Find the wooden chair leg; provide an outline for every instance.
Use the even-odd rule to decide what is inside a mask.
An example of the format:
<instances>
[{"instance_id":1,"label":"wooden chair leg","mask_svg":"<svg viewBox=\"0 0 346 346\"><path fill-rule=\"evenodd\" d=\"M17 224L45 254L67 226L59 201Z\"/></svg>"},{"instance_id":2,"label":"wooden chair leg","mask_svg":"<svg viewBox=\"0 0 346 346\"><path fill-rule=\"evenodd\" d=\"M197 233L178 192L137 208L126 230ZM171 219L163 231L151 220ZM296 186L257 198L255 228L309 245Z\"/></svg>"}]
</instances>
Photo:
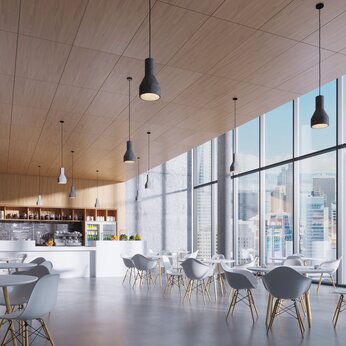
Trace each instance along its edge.
<instances>
[{"instance_id":1,"label":"wooden chair leg","mask_svg":"<svg viewBox=\"0 0 346 346\"><path fill-rule=\"evenodd\" d=\"M254 315L252 307L252 303L250 295L250 291L248 289L247 291L247 296L248 302L252 317L253 322L255 322Z\"/></svg>"},{"instance_id":2,"label":"wooden chair leg","mask_svg":"<svg viewBox=\"0 0 346 346\"><path fill-rule=\"evenodd\" d=\"M344 295L341 295L339 299L337 307L335 311L333 319L334 321L334 328L336 327L338 320L344 300Z\"/></svg>"},{"instance_id":3,"label":"wooden chair leg","mask_svg":"<svg viewBox=\"0 0 346 346\"><path fill-rule=\"evenodd\" d=\"M298 322L298 323L301 333L302 338L304 338L304 328L302 320L300 314L298 307L296 303L296 300L294 303L294 307L295 309Z\"/></svg>"},{"instance_id":4,"label":"wooden chair leg","mask_svg":"<svg viewBox=\"0 0 346 346\"><path fill-rule=\"evenodd\" d=\"M48 339L49 339L51 346L54 346L54 343L51 335L47 326L47 325L43 319L41 319L39 320Z\"/></svg>"},{"instance_id":5,"label":"wooden chair leg","mask_svg":"<svg viewBox=\"0 0 346 346\"><path fill-rule=\"evenodd\" d=\"M270 329L271 329L277 312L280 302L280 301L278 298L275 302L273 311L272 311L269 324L267 330L267 335Z\"/></svg>"},{"instance_id":6,"label":"wooden chair leg","mask_svg":"<svg viewBox=\"0 0 346 346\"><path fill-rule=\"evenodd\" d=\"M236 293L234 290L232 297L232 299L230 303L228 311L226 316L226 320L228 319L230 312L233 306L236 294Z\"/></svg>"},{"instance_id":7,"label":"wooden chair leg","mask_svg":"<svg viewBox=\"0 0 346 346\"><path fill-rule=\"evenodd\" d=\"M258 318L258 311L253 297L252 292L250 289L249 291L252 302L254 308L257 316Z\"/></svg>"},{"instance_id":8,"label":"wooden chair leg","mask_svg":"<svg viewBox=\"0 0 346 346\"><path fill-rule=\"evenodd\" d=\"M331 273L330 275L329 273L331 281L335 290L336 287L335 282L333 277Z\"/></svg>"},{"instance_id":9,"label":"wooden chair leg","mask_svg":"<svg viewBox=\"0 0 346 346\"><path fill-rule=\"evenodd\" d=\"M319 289L321 285L323 278L323 274L322 272L317 286L317 294L319 291Z\"/></svg>"}]
</instances>

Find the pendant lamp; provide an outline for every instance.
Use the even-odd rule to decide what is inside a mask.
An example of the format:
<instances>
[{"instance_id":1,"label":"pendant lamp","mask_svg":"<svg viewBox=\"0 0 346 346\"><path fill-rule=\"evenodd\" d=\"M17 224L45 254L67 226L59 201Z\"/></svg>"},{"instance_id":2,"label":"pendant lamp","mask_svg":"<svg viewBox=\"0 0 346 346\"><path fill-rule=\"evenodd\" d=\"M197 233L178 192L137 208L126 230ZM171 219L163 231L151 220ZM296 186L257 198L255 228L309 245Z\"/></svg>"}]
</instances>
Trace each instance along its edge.
<instances>
[{"instance_id":1,"label":"pendant lamp","mask_svg":"<svg viewBox=\"0 0 346 346\"><path fill-rule=\"evenodd\" d=\"M64 121L62 120L60 121L61 127L61 165L58 178L57 179L58 184L66 184L67 182L67 181L64 170L63 161L63 127Z\"/></svg>"},{"instance_id":2,"label":"pendant lamp","mask_svg":"<svg viewBox=\"0 0 346 346\"><path fill-rule=\"evenodd\" d=\"M234 121L233 138L234 136L233 145L233 149L232 162L230 166L230 173L234 175L234 174L238 173L238 164L236 158L235 148L236 142L235 138L236 134L235 135L236 129L236 103L238 99L239 98L235 97L233 98L234 104Z\"/></svg>"},{"instance_id":3,"label":"pendant lamp","mask_svg":"<svg viewBox=\"0 0 346 346\"><path fill-rule=\"evenodd\" d=\"M145 186L145 189L148 189L149 187L149 178L150 162L150 136L151 132L147 132L148 138L148 163L147 174Z\"/></svg>"},{"instance_id":4,"label":"pendant lamp","mask_svg":"<svg viewBox=\"0 0 346 346\"><path fill-rule=\"evenodd\" d=\"M323 9L324 5L323 3L319 3L315 5L317 10L318 10L319 16L319 31L318 29L319 37L319 73L319 94L315 99L315 110L311 118L311 128L318 129L320 129L325 128L329 126L329 117L324 108L324 97L321 93L321 9Z\"/></svg>"},{"instance_id":5,"label":"pendant lamp","mask_svg":"<svg viewBox=\"0 0 346 346\"><path fill-rule=\"evenodd\" d=\"M139 186L140 174L139 176L140 172L140 166L139 168L140 161L140 157L137 157L137 190L136 194L135 201L138 201L139 197Z\"/></svg>"},{"instance_id":6,"label":"pendant lamp","mask_svg":"<svg viewBox=\"0 0 346 346\"><path fill-rule=\"evenodd\" d=\"M131 83L132 77L127 77L129 87L129 91L128 95L129 99L128 107L129 113L129 138L127 142L127 149L124 155L123 160L124 163L133 163L136 161L136 157L133 151L132 147L132 143L130 137L130 122L131 124L130 117L131 113L130 109L131 97L130 98Z\"/></svg>"},{"instance_id":7,"label":"pendant lamp","mask_svg":"<svg viewBox=\"0 0 346 346\"><path fill-rule=\"evenodd\" d=\"M43 205L43 201L41 193L41 184L40 179L41 181L40 177L41 179L40 172L41 167L39 164L38 169L39 169L38 184L38 197L36 203L37 206L41 206Z\"/></svg>"},{"instance_id":8,"label":"pendant lamp","mask_svg":"<svg viewBox=\"0 0 346 346\"><path fill-rule=\"evenodd\" d=\"M98 196L98 184L99 170L96 170L97 178L97 195L95 203L95 208L100 208L100 204Z\"/></svg>"},{"instance_id":9,"label":"pendant lamp","mask_svg":"<svg viewBox=\"0 0 346 346\"><path fill-rule=\"evenodd\" d=\"M147 101L155 101L159 99L161 92L159 83L155 76L155 64L154 60L151 56L151 0L149 0L149 15L148 13L149 21L149 57L145 61L145 75L139 87L139 95L142 100Z\"/></svg>"},{"instance_id":10,"label":"pendant lamp","mask_svg":"<svg viewBox=\"0 0 346 346\"><path fill-rule=\"evenodd\" d=\"M74 166L74 152L75 151L71 150L72 158L72 179L71 186L69 194L69 198L73 199L76 198L76 192L74 184L74 168L73 170Z\"/></svg>"}]
</instances>

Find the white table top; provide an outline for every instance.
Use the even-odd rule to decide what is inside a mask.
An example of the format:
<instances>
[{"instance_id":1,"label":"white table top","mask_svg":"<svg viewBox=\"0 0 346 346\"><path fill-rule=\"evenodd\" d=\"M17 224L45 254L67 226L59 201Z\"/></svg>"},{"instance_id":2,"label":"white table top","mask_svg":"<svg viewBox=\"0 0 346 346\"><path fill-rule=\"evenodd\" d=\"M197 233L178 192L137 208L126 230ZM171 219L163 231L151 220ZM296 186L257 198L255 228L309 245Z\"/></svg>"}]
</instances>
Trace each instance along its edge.
<instances>
[{"instance_id":1,"label":"white table top","mask_svg":"<svg viewBox=\"0 0 346 346\"><path fill-rule=\"evenodd\" d=\"M213 264L220 264L221 262L226 263L235 263L235 260L231 259L202 259L201 261L206 263Z\"/></svg>"},{"instance_id":2,"label":"white table top","mask_svg":"<svg viewBox=\"0 0 346 346\"><path fill-rule=\"evenodd\" d=\"M38 265L35 263L21 263L12 262L8 263L0 263L0 269L19 269L36 267Z\"/></svg>"},{"instance_id":3,"label":"white table top","mask_svg":"<svg viewBox=\"0 0 346 346\"><path fill-rule=\"evenodd\" d=\"M286 266L293 269L302 274L314 274L329 273L333 272L330 270L321 268L317 268L310 266ZM255 272L262 272L267 273L276 268L281 267L282 266L253 266L251 267L247 267L248 270Z\"/></svg>"},{"instance_id":4,"label":"white table top","mask_svg":"<svg viewBox=\"0 0 346 346\"><path fill-rule=\"evenodd\" d=\"M21 285L29 284L37 281L39 277L27 275L0 275L0 287L14 286Z\"/></svg>"},{"instance_id":5,"label":"white table top","mask_svg":"<svg viewBox=\"0 0 346 346\"><path fill-rule=\"evenodd\" d=\"M311 261L316 261L320 262L327 261L327 259L323 258L319 258L309 257L301 256L303 257L299 257L304 261L304 260ZM275 260L280 261L284 261L288 258L286 257L271 257L270 260L275 261ZM298 256L297 258L299 258Z\"/></svg>"},{"instance_id":6,"label":"white table top","mask_svg":"<svg viewBox=\"0 0 346 346\"><path fill-rule=\"evenodd\" d=\"M18 261L18 258L16 257L1 257L0 260L0 262L7 262L14 261Z\"/></svg>"}]
</instances>

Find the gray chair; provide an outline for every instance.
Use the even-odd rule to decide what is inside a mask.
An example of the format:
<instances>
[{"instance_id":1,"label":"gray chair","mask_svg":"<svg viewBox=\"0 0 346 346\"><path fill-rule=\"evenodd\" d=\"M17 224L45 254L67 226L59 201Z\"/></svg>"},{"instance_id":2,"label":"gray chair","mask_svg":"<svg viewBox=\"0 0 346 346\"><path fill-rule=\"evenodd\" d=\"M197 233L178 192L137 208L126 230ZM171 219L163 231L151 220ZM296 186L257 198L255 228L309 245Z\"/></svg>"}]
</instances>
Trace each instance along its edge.
<instances>
[{"instance_id":1,"label":"gray chair","mask_svg":"<svg viewBox=\"0 0 346 346\"><path fill-rule=\"evenodd\" d=\"M184 285L183 277L183 273L180 271L174 270L172 264L167 256L163 255L162 257L162 261L165 269L166 275L166 284L163 295L169 287L170 288L172 289L175 284L179 289L179 292L181 292L181 284Z\"/></svg>"},{"instance_id":2,"label":"gray chair","mask_svg":"<svg viewBox=\"0 0 346 346\"><path fill-rule=\"evenodd\" d=\"M233 292L230 305L227 313L226 320L227 320L231 311L234 312L235 307L237 303L242 302L246 304L250 309L253 322L255 321L254 314L254 310L258 318L258 312L252 293L252 289L256 289L258 284L256 279L254 275L245 269L241 269L235 268L230 270L223 266L224 274L225 272L226 279ZM241 292L246 291L245 295Z\"/></svg>"},{"instance_id":3,"label":"gray chair","mask_svg":"<svg viewBox=\"0 0 346 346\"><path fill-rule=\"evenodd\" d=\"M141 285L142 287L144 279L143 281L144 276L145 276L148 288L150 287L150 283L154 283L154 281L152 277L152 272L156 266L157 265L157 261L156 259L152 259L140 254L137 254L132 257L132 262L134 263L135 267L137 270L137 275L136 275L133 287L135 287L138 277L140 280L140 287Z\"/></svg>"},{"instance_id":4,"label":"gray chair","mask_svg":"<svg viewBox=\"0 0 346 346\"><path fill-rule=\"evenodd\" d=\"M202 294L204 305L205 303L205 294L208 294L209 301L211 300L208 285L210 285L211 280L213 276L213 267L210 266L194 258L187 258L181 265L183 268L185 274L189 281L186 287L186 291L183 300L183 304L188 295L190 302L193 289L197 290L196 291L196 295L198 295L199 288ZM207 282L204 281L207 280Z\"/></svg>"},{"instance_id":5,"label":"gray chair","mask_svg":"<svg viewBox=\"0 0 346 346\"><path fill-rule=\"evenodd\" d=\"M42 277L36 282L29 299L23 310L17 310L11 313L0 316L0 318L8 321L9 325L3 339L2 345L15 340L12 340L17 337L23 337L25 341L24 345L29 345L29 335L32 335L44 337L49 341L51 345L54 345L51 335L45 322L43 319L44 316L52 311L56 303L57 297L57 291L59 278L59 274L50 274ZM13 335L10 331L13 330L14 321L20 322L22 326L17 334ZM40 327L34 327L27 322L36 320L40 323ZM7 340L9 336L11 336L10 340Z\"/></svg>"},{"instance_id":6,"label":"gray chair","mask_svg":"<svg viewBox=\"0 0 346 346\"><path fill-rule=\"evenodd\" d=\"M309 291L312 280L300 274L290 267L281 266L274 269L267 274L262 279L263 283L266 289L272 297L276 299L273 310L271 313L269 324L267 330L267 334L272 327L275 317L285 312L296 318L303 338L305 329L299 310L297 303L303 295L304 295ZM286 299L292 302L288 305L283 304ZM292 312L294 310L294 315Z\"/></svg>"},{"instance_id":7,"label":"gray chair","mask_svg":"<svg viewBox=\"0 0 346 346\"><path fill-rule=\"evenodd\" d=\"M187 253L184 257L184 261L185 260L189 258L193 258L196 259L198 254L199 250L196 250L195 252L188 254Z\"/></svg>"},{"instance_id":8,"label":"gray chair","mask_svg":"<svg viewBox=\"0 0 346 346\"><path fill-rule=\"evenodd\" d=\"M123 284L125 280L128 274L129 274L129 283L131 283L132 276L135 277L135 266L131 258L128 256L121 254L121 257L126 268L126 272L123 279Z\"/></svg>"},{"instance_id":9,"label":"gray chair","mask_svg":"<svg viewBox=\"0 0 346 346\"><path fill-rule=\"evenodd\" d=\"M283 265L286 266L303 266L304 264L303 260L299 257L288 256L286 260L284 260Z\"/></svg>"},{"instance_id":10,"label":"gray chair","mask_svg":"<svg viewBox=\"0 0 346 346\"><path fill-rule=\"evenodd\" d=\"M38 265L42 264L41 263L46 261L46 259L42 257L38 257L33 260L29 262L31 263L34 263Z\"/></svg>"},{"instance_id":11,"label":"gray chair","mask_svg":"<svg viewBox=\"0 0 346 346\"><path fill-rule=\"evenodd\" d=\"M247 269L249 267L256 266L259 258L258 257L257 255L256 257L252 258L249 262L239 265L234 266L234 268L239 269Z\"/></svg>"},{"instance_id":12,"label":"gray chair","mask_svg":"<svg viewBox=\"0 0 346 346\"><path fill-rule=\"evenodd\" d=\"M49 271L51 273L52 273L53 267L53 266L52 262L45 260L47 261L45 261L40 264L41 266L45 266Z\"/></svg>"}]
</instances>

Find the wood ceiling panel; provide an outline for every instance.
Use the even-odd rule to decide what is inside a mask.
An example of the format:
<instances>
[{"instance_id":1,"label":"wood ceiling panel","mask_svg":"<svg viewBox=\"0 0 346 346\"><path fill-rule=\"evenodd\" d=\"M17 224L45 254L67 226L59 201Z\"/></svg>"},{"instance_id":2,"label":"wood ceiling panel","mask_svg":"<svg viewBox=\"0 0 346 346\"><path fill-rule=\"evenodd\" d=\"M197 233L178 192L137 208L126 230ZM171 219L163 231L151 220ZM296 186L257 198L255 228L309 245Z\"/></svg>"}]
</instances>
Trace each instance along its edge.
<instances>
[{"instance_id":1,"label":"wood ceiling panel","mask_svg":"<svg viewBox=\"0 0 346 346\"><path fill-rule=\"evenodd\" d=\"M88 49L79 47L73 47L60 83L76 86L95 89L99 89L109 74L119 58L119 56L111 54Z\"/></svg>"},{"instance_id":2,"label":"wood ceiling panel","mask_svg":"<svg viewBox=\"0 0 346 346\"><path fill-rule=\"evenodd\" d=\"M64 131L66 131L70 132L77 124L81 117L81 114L79 113L68 112L62 111L55 109L50 109L49 114L48 112L47 118L44 124L43 131L44 132L48 130L49 131L56 131L56 133L60 133L60 120L64 120Z\"/></svg>"},{"instance_id":3,"label":"wood ceiling panel","mask_svg":"<svg viewBox=\"0 0 346 346\"><path fill-rule=\"evenodd\" d=\"M13 174L25 174L30 160L30 155L26 152L22 150L18 150L14 151L15 150L10 150L9 154L8 165L8 171L9 171Z\"/></svg>"},{"instance_id":4,"label":"wood ceiling panel","mask_svg":"<svg viewBox=\"0 0 346 346\"><path fill-rule=\"evenodd\" d=\"M70 50L70 46L63 44L35 38L20 35L18 45L18 56L16 70L16 75L22 77L40 80L50 82L59 82L62 72Z\"/></svg>"},{"instance_id":5,"label":"wood ceiling panel","mask_svg":"<svg viewBox=\"0 0 346 346\"><path fill-rule=\"evenodd\" d=\"M0 103L11 103L12 101L12 97L13 83L14 77L12 76L4 75L0 75Z\"/></svg>"},{"instance_id":6,"label":"wood ceiling panel","mask_svg":"<svg viewBox=\"0 0 346 346\"><path fill-rule=\"evenodd\" d=\"M78 123L76 127L75 135L77 136L81 133L90 134L96 137L100 135L111 123L112 119L108 117L97 116L85 115Z\"/></svg>"},{"instance_id":7,"label":"wood ceiling panel","mask_svg":"<svg viewBox=\"0 0 346 346\"><path fill-rule=\"evenodd\" d=\"M17 124L12 126L11 130L10 145L10 150L15 152L22 151L26 153L30 159L31 154L35 148L35 146L40 134L40 128L36 127L30 127L25 124Z\"/></svg>"},{"instance_id":8,"label":"wood ceiling panel","mask_svg":"<svg viewBox=\"0 0 346 346\"><path fill-rule=\"evenodd\" d=\"M131 122L137 122L141 124L145 123L147 121L158 112L168 104L168 103L164 101L154 102L145 102L138 98L135 98L131 103ZM128 109L124 112L128 113Z\"/></svg>"},{"instance_id":9,"label":"wood ceiling panel","mask_svg":"<svg viewBox=\"0 0 346 346\"><path fill-rule=\"evenodd\" d=\"M17 32L18 22L19 8L20 0L1 0L0 3L0 30L8 31L13 32Z\"/></svg>"},{"instance_id":10,"label":"wood ceiling panel","mask_svg":"<svg viewBox=\"0 0 346 346\"><path fill-rule=\"evenodd\" d=\"M52 105L52 109L58 110L66 112L77 113L83 113L87 108L96 94L97 92L92 89L87 89L71 86L60 84L59 86Z\"/></svg>"},{"instance_id":11,"label":"wood ceiling panel","mask_svg":"<svg viewBox=\"0 0 346 346\"><path fill-rule=\"evenodd\" d=\"M13 107L12 124L15 126L26 127L29 129L37 129L37 128L41 129L44 123L47 116L47 109L32 108L18 105L14 105Z\"/></svg>"},{"instance_id":12,"label":"wood ceiling panel","mask_svg":"<svg viewBox=\"0 0 346 346\"><path fill-rule=\"evenodd\" d=\"M251 27L255 28L259 28L267 21L281 10L293 0L270 0L272 1L264 0L225 0L213 15L220 18Z\"/></svg>"},{"instance_id":13,"label":"wood ceiling panel","mask_svg":"<svg viewBox=\"0 0 346 346\"><path fill-rule=\"evenodd\" d=\"M72 43L76 35L87 1L88 0L60 0L56 1L52 0L26 0L21 2L22 6L21 11L21 15L20 32L24 34L47 39L54 41L66 43Z\"/></svg>"},{"instance_id":14,"label":"wood ceiling panel","mask_svg":"<svg viewBox=\"0 0 346 346\"><path fill-rule=\"evenodd\" d=\"M5 125L10 125L11 119L11 104L5 103L7 104L0 103L0 124L1 124L0 128Z\"/></svg>"},{"instance_id":15,"label":"wood ceiling panel","mask_svg":"<svg viewBox=\"0 0 346 346\"><path fill-rule=\"evenodd\" d=\"M84 18L80 27L78 33L75 43L78 46L99 50L115 54L121 55L147 14L147 1L143 0L130 1L126 0L99 0L97 1L89 1Z\"/></svg>"},{"instance_id":16,"label":"wood ceiling panel","mask_svg":"<svg viewBox=\"0 0 346 346\"><path fill-rule=\"evenodd\" d=\"M209 15L213 13L220 5L224 0L163 0L160 2L163 2L177 6L195 11L203 13Z\"/></svg>"},{"instance_id":17,"label":"wood ceiling panel","mask_svg":"<svg viewBox=\"0 0 346 346\"><path fill-rule=\"evenodd\" d=\"M335 51L339 51L341 47L346 47L346 38L345 34L346 30L346 11L340 15L333 20L322 27L321 32L321 46L326 49L329 49ZM318 46L318 30L303 40L303 42Z\"/></svg>"},{"instance_id":18,"label":"wood ceiling panel","mask_svg":"<svg viewBox=\"0 0 346 346\"><path fill-rule=\"evenodd\" d=\"M285 53L274 59L269 63L259 69L246 79L247 82L258 84L273 88L281 84L295 75L301 73L312 66L318 63L318 48L306 44L298 43L298 44L286 51ZM333 54L331 51L322 50L322 60Z\"/></svg>"},{"instance_id":19,"label":"wood ceiling panel","mask_svg":"<svg viewBox=\"0 0 346 346\"><path fill-rule=\"evenodd\" d=\"M294 0L281 11L269 20L266 24L261 27L262 30L269 32L288 38L300 41L315 31L318 27L318 13L315 7L317 2L313 0ZM339 14L345 11L345 0L334 0L326 2L325 6L321 14L321 21L322 25L334 18Z\"/></svg>"},{"instance_id":20,"label":"wood ceiling panel","mask_svg":"<svg viewBox=\"0 0 346 346\"><path fill-rule=\"evenodd\" d=\"M247 40L237 49L232 52L213 67L209 72L211 74L222 77L227 77L238 80L243 80L261 67L287 50L295 45L295 41L286 39L278 36L258 31L252 37Z\"/></svg>"},{"instance_id":21,"label":"wood ceiling panel","mask_svg":"<svg viewBox=\"0 0 346 346\"><path fill-rule=\"evenodd\" d=\"M16 41L17 35L13 33L10 32L0 31L0 74L14 75L15 56L16 48Z\"/></svg>"},{"instance_id":22,"label":"wood ceiling panel","mask_svg":"<svg viewBox=\"0 0 346 346\"><path fill-rule=\"evenodd\" d=\"M100 91L95 98L88 109L86 114L91 115L97 115L101 116L114 118L122 111L127 107L128 103L128 96L123 95L104 91Z\"/></svg>"},{"instance_id":23,"label":"wood ceiling panel","mask_svg":"<svg viewBox=\"0 0 346 346\"><path fill-rule=\"evenodd\" d=\"M180 47L192 36L208 17L204 15L177 7L158 2L152 8L152 55L158 63L166 64L173 56ZM125 51L124 55L145 60L148 56L148 42L149 38L148 29L148 22L146 19Z\"/></svg>"},{"instance_id":24,"label":"wood ceiling panel","mask_svg":"<svg viewBox=\"0 0 346 346\"><path fill-rule=\"evenodd\" d=\"M244 41L248 39L254 34L254 30L246 27L211 17L200 29L177 53L171 60L169 64L173 66L201 73L206 72L211 69L214 65L241 45Z\"/></svg>"},{"instance_id":25,"label":"wood ceiling panel","mask_svg":"<svg viewBox=\"0 0 346 346\"><path fill-rule=\"evenodd\" d=\"M15 83L14 98L14 104L34 108L48 109L52 101L56 89L58 84L28 79L20 77L16 77Z\"/></svg>"}]
</instances>

